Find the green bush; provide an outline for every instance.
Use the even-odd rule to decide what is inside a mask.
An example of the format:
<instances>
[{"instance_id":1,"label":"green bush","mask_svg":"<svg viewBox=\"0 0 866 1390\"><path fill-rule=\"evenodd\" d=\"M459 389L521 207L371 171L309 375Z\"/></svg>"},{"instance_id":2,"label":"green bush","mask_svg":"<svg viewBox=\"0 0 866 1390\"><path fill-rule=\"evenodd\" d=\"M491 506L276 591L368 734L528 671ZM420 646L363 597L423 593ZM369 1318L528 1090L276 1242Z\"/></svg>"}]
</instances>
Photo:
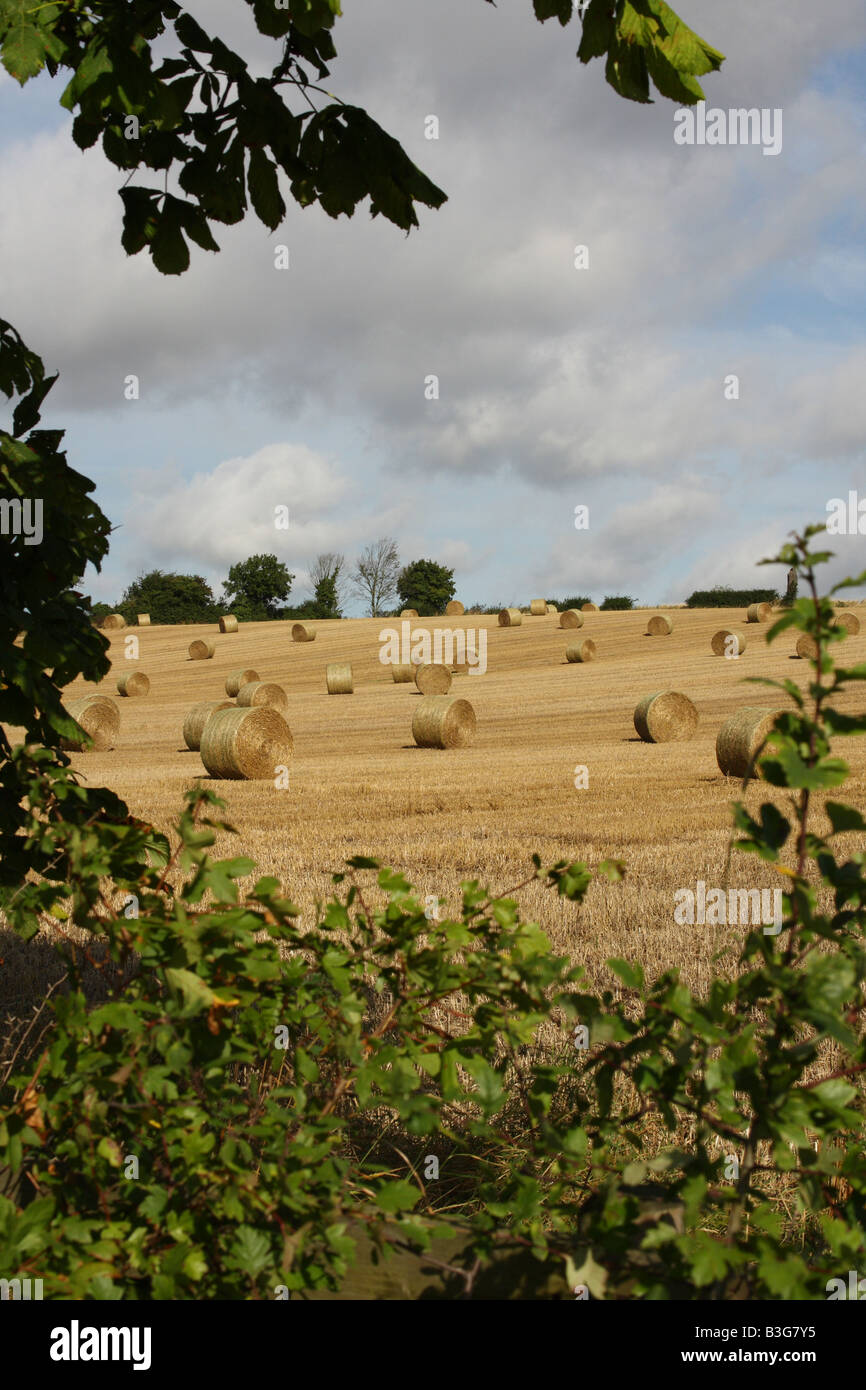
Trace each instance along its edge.
<instances>
[{"instance_id":1,"label":"green bush","mask_svg":"<svg viewBox=\"0 0 866 1390\"><path fill-rule=\"evenodd\" d=\"M775 603L778 599L778 593L771 589L748 589L740 590L716 585L713 589L702 591L694 591L686 601L686 606L691 608L720 607L746 607L751 604L762 602Z\"/></svg>"},{"instance_id":2,"label":"green bush","mask_svg":"<svg viewBox=\"0 0 866 1390\"><path fill-rule=\"evenodd\" d=\"M599 607L603 611L617 611L634 609L635 600L628 596L621 596L606 596Z\"/></svg>"}]
</instances>

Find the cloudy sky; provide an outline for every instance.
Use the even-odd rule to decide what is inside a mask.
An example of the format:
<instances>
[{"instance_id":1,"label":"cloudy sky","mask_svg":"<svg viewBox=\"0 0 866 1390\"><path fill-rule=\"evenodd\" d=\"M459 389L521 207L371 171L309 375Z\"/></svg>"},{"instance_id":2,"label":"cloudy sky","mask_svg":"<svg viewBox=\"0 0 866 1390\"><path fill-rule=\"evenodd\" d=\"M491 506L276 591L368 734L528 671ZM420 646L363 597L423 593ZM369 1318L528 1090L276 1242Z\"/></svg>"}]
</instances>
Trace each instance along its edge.
<instances>
[{"instance_id":1,"label":"cloudy sky","mask_svg":"<svg viewBox=\"0 0 866 1390\"><path fill-rule=\"evenodd\" d=\"M602 64L578 65L579 23L538 25L528 0L346 0L329 89L370 112L450 198L408 236L361 206L351 221L289 204L285 225L271 234L251 214L236 228L214 227L221 254L193 249L185 276L162 278L144 253L129 259L121 248L120 175L98 149L78 151L58 99L64 83L43 77L23 88L0 75L0 311L60 376L43 423L66 428L70 463L97 482L97 499L118 528L103 574L88 576L93 597L114 603L134 575L154 567L203 573L217 587L231 564L259 551L277 552L296 576L292 600L307 597L306 567L324 549L354 555L381 534L396 537L403 561L428 556L452 566L464 602L525 603L533 595L632 593L640 603L680 602L695 586L783 584L782 571L754 568L797 525L826 519L829 498L866 495L866 102L866 9L860 0L679 1L680 14L727 58L720 73L704 79L708 107L782 110L782 147L676 145L674 104L624 102L604 82ZM256 74L270 69L279 45L258 35L242 0L189 0L188 10L241 51ZM866 567L866 536L835 537L834 579ZM290 506L289 530L274 530L275 505ZM289 246L290 270L275 269L274 246ZM589 530L574 529L575 506L589 506ZM140 399L124 399L127 375L140 377ZM439 400L425 400L425 377L439 377ZM589 269L575 269L576 245L588 246ZM439 140L425 139L426 116L439 118ZM737 375L740 399L726 399L725 381Z\"/></svg>"}]
</instances>

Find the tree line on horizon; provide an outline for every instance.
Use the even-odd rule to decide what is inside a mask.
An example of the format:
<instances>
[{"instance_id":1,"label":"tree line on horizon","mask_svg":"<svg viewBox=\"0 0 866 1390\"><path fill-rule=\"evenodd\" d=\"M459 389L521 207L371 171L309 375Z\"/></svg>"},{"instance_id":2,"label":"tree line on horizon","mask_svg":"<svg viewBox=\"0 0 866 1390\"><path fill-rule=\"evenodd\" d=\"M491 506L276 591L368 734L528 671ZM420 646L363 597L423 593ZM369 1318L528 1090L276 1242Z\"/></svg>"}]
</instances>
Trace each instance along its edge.
<instances>
[{"instance_id":1,"label":"tree line on horizon","mask_svg":"<svg viewBox=\"0 0 866 1390\"><path fill-rule=\"evenodd\" d=\"M275 554L257 554L231 566L218 599L204 576L153 570L136 577L115 605L91 601L91 613L96 621L116 611L133 624L138 613L147 612L154 624L189 624L213 621L230 611L241 621L294 620L322 620L343 618L347 592L363 599L369 617L397 617L404 608L414 609L421 617L442 615L455 593L454 570L431 559L419 559L401 567L396 541L384 536L366 547L349 570L344 555L328 551L317 556L309 572L312 593L295 606L288 603L295 576ZM710 590L695 590L685 601L685 607L733 607L780 599L772 589L737 589L717 585ZM638 601L630 595L606 595L599 606L602 611L630 610ZM578 608L592 601L588 594L546 598L560 609ZM466 614L493 614L508 604L476 604L466 607Z\"/></svg>"}]
</instances>

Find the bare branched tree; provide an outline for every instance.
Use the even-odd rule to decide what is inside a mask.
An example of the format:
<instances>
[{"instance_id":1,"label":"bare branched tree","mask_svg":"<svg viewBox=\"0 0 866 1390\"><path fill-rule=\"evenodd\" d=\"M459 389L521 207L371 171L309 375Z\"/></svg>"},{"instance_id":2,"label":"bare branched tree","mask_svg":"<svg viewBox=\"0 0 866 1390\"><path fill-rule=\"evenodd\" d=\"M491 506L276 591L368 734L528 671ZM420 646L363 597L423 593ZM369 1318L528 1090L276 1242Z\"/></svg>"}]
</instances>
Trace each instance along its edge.
<instances>
[{"instance_id":1,"label":"bare branched tree","mask_svg":"<svg viewBox=\"0 0 866 1390\"><path fill-rule=\"evenodd\" d=\"M388 603L396 598L400 564L396 542L392 538L382 537L366 548L359 557L351 574L352 590L368 602L371 617L380 616Z\"/></svg>"},{"instance_id":2,"label":"bare branched tree","mask_svg":"<svg viewBox=\"0 0 866 1390\"><path fill-rule=\"evenodd\" d=\"M342 554L328 553L319 554L310 568L310 577L313 588L323 580L332 580L337 581L338 577L345 569L345 558Z\"/></svg>"},{"instance_id":3,"label":"bare branched tree","mask_svg":"<svg viewBox=\"0 0 866 1390\"><path fill-rule=\"evenodd\" d=\"M342 603L342 587L340 581L340 576L345 574L345 555L330 552L326 552L317 556L310 568L310 580L314 593L324 592L319 586L332 586L335 607L339 608Z\"/></svg>"}]
</instances>

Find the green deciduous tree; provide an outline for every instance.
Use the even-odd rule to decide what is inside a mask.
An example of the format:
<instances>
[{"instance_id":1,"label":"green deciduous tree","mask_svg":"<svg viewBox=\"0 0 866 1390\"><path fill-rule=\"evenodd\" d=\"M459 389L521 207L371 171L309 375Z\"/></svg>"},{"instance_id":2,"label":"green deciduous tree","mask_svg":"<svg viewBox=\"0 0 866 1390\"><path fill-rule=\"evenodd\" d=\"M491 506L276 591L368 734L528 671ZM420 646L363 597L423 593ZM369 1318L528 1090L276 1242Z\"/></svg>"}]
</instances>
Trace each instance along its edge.
<instances>
[{"instance_id":1,"label":"green deciduous tree","mask_svg":"<svg viewBox=\"0 0 866 1390\"><path fill-rule=\"evenodd\" d=\"M232 566L223 585L225 604L230 607L237 617L246 620L263 620L277 617L280 607L288 597L294 577L277 557L271 554L263 554L253 556Z\"/></svg>"},{"instance_id":2,"label":"green deciduous tree","mask_svg":"<svg viewBox=\"0 0 866 1390\"><path fill-rule=\"evenodd\" d=\"M398 594L403 606L416 609L421 617L442 614L447 604L455 594L454 571L432 560L422 559L409 563L400 573L398 579Z\"/></svg>"},{"instance_id":3,"label":"green deciduous tree","mask_svg":"<svg viewBox=\"0 0 866 1390\"><path fill-rule=\"evenodd\" d=\"M148 612L154 624L199 623L210 621L217 610L213 593L210 586L202 576L164 572L157 569L140 576L128 586L117 609L129 622L133 622L137 613Z\"/></svg>"}]
</instances>

